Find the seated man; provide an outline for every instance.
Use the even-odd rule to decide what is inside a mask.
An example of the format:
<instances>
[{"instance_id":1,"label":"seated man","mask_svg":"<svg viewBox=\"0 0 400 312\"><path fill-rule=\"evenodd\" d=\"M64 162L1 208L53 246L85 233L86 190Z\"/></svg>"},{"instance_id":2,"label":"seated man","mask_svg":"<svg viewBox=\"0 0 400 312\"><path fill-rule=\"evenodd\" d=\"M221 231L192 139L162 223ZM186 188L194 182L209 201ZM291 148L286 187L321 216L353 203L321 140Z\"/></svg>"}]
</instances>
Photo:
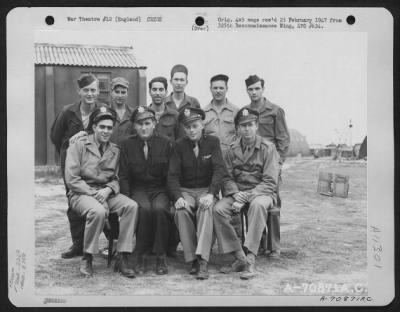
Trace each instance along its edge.
<instances>
[{"instance_id":1,"label":"seated man","mask_svg":"<svg viewBox=\"0 0 400 312\"><path fill-rule=\"evenodd\" d=\"M254 265L262 234L267 224L268 212L274 205L276 201L276 188L279 171L279 155L276 150L274 144L262 138L256 134L258 125L258 112L248 108L242 108L236 115L235 122L240 138L231 144L231 148L225 153L225 161L231 180L225 181L223 189L224 197L214 206L214 215L215 231L221 253L232 253L236 259L230 268L222 268L221 272L226 273L230 271L242 271L240 278L246 280L255 276ZM245 255L240 242L230 221L232 214L239 212L248 203L248 233L245 240L244 246L247 250L247 257Z\"/></svg>"},{"instance_id":2,"label":"seated man","mask_svg":"<svg viewBox=\"0 0 400 312\"><path fill-rule=\"evenodd\" d=\"M145 273L147 264L147 256L152 253L156 253L156 274L160 275L167 274L166 254L169 239L170 229L173 224L170 214L170 199L168 195L166 186L169 161L172 153L172 143L167 137L153 133L156 127L155 112L147 107L140 106L131 114L136 134L121 143L121 161L120 176L121 192L135 200L139 206L139 218L137 232L136 251L139 264L136 271L140 273Z\"/></svg>"},{"instance_id":3,"label":"seated man","mask_svg":"<svg viewBox=\"0 0 400 312\"><path fill-rule=\"evenodd\" d=\"M227 175L226 168L223 160L218 138L213 136L207 136L203 134L205 112L199 108L187 108L182 110L179 115L179 120L184 126L186 136L177 140L173 156L170 161L168 184L175 201L176 212L175 218L184 252L185 262L192 262L191 274L197 274L197 279L208 279L208 263L213 237L213 230L212 209L223 180Z\"/></svg>"},{"instance_id":4,"label":"seated man","mask_svg":"<svg viewBox=\"0 0 400 312\"><path fill-rule=\"evenodd\" d=\"M88 127L92 133L79 139L68 147L65 166L65 180L69 189L68 198L71 209L76 212L79 217L85 217L86 221L84 234L83 249L84 255L79 271L86 276L93 276L92 255L98 253L98 241L109 213L117 213L120 219L120 227L117 250L120 255L119 270L123 275L131 278L135 276L134 271L128 265L128 255L133 251L134 237L138 206L134 201L119 193L119 186L117 174L119 166L119 148L109 141L111 136L116 118L116 114L113 109L106 107L95 108L90 117Z\"/></svg>"}]
</instances>

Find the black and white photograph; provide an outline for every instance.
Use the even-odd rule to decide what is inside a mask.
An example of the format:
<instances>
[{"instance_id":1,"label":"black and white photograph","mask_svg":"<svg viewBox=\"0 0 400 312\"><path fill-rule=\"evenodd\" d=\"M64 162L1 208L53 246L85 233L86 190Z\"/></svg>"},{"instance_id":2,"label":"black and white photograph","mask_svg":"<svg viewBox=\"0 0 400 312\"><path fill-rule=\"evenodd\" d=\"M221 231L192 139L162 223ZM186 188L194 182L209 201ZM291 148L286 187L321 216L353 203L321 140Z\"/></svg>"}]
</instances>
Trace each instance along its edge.
<instances>
[{"instance_id":1,"label":"black and white photograph","mask_svg":"<svg viewBox=\"0 0 400 312\"><path fill-rule=\"evenodd\" d=\"M133 306L222 306L243 305L251 306L306 305L327 306L386 305L394 298L393 112L392 77L393 18L386 9L312 8L20 8L10 12L7 23L11 26L23 19L23 28L9 28L8 54L8 175L9 195L8 216L9 298L16 306L112 306L117 295L123 299L116 305ZM21 221L26 230L22 233L13 227ZM376 22L373 28L368 21L373 18ZM23 184L28 193L20 192Z\"/></svg>"}]
</instances>

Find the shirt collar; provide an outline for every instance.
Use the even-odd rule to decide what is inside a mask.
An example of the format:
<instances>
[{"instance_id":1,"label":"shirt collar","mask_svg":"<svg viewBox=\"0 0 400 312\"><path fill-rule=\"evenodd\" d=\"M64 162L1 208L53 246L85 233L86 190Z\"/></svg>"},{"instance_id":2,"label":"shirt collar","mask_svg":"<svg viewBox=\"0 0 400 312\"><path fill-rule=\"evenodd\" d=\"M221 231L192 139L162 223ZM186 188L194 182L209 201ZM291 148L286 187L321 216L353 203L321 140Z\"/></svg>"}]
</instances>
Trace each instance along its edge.
<instances>
[{"instance_id":1,"label":"shirt collar","mask_svg":"<svg viewBox=\"0 0 400 312\"><path fill-rule=\"evenodd\" d=\"M234 111L233 106L226 97L225 100L225 101L222 107L221 111L225 109L227 109L233 112ZM204 112L205 111L215 110L215 107L214 100L210 100L212 101L204 108Z\"/></svg>"}]
</instances>

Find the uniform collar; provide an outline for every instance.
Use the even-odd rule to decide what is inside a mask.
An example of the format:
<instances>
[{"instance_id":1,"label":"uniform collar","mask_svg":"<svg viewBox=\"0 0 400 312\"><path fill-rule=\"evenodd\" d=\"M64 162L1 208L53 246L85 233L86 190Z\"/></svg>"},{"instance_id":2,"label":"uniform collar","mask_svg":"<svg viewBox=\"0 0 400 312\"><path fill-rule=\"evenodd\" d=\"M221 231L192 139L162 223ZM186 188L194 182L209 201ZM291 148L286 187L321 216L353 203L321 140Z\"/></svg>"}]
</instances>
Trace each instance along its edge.
<instances>
[{"instance_id":1,"label":"uniform collar","mask_svg":"<svg viewBox=\"0 0 400 312\"><path fill-rule=\"evenodd\" d=\"M167 105L167 101L165 101L165 108L161 115L162 116L169 114L174 114L175 111L173 110L168 106ZM154 107L154 103L152 103L147 107L152 108Z\"/></svg>"},{"instance_id":2,"label":"uniform collar","mask_svg":"<svg viewBox=\"0 0 400 312\"><path fill-rule=\"evenodd\" d=\"M272 109L272 103L269 101L264 97L263 99L263 103L262 104L258 110L259 113L261 113L268 109ZM251 102L248 106L248 107L253 108Z\"/></svg>"},{"instance_id":3,"label":"uniform collar","mask_svg":"<svg viewBox=\"0 0 400 312\"><path fill-rule=\"evenodd\" d=\"M222 107L221 111L225 109L227 109L233 112L234 111L232 103L231 104L227 98L225 98L225 102L222 106ZM216 111L215 107L214 100L210 100L212 101L206 106L205 105L204 111L208 111L212 110Z\"/></svg>"},{"instance_id":4,"label":"uniform collar","mask_svg":"<svg viewBox=\"0 0 400 312\"><path fill-rule=\"evenodd\" d=\"M133 110L129 105L125 104L125 112L122 118L123 119L117 120L120 122L127 121L125 120L130 120L131 116L132 116ZM119 118L118 115L117 113L117 118Z\"/></svg>"}]
</instances>

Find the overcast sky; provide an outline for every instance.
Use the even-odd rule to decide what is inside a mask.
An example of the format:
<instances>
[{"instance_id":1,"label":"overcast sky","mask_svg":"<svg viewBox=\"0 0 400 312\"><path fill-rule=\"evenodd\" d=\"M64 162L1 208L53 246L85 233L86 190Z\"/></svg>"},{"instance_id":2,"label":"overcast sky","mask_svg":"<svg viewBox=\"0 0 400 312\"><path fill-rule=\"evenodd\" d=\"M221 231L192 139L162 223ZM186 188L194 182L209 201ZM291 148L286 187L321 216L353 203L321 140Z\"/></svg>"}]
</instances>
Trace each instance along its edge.
<instances>
[{"instance_id":1,"label":"overcast sky","mask_svg":"<svg viewBox=\"0 0 400 312\"><path fill-rule=\"evenodd\" d=\"M147 79L161 75L169 79L170 68L177 63L185 64L189 69L189 81L187 93L198 98L203 107L211 100L209 88L209 78L216 74L223 73L230 76L228 97L236 106L241 107L249 103L244 81L250 74L256 74L265 79L266 83L265 96L271 101L279 105L285 110L288 126L301 132L310 144L319 143L324 144L335 143L350 137L348 124L351 119L353 125L351 137L353 144L361 142L367 133L367 37L364 33L304 32L300 33L282 32L177 32L173 31L160 33L156 31L142 32L74 32L46 31L36 33L35 42L51 43L92 44L132 46L140 65L147 66Z\"/></svg>"}]
</instances>

